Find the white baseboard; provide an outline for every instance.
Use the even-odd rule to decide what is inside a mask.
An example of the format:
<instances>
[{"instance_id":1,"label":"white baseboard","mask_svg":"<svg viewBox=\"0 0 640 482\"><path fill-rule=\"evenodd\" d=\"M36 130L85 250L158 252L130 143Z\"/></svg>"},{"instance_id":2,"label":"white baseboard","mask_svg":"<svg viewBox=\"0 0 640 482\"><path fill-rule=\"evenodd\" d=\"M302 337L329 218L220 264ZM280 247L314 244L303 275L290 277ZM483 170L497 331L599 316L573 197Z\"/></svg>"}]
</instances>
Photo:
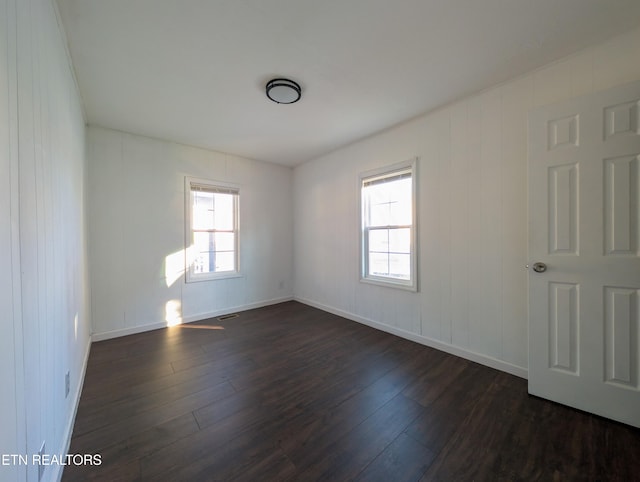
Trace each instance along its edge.
<instances>
[{"instance_id":1,"label":"white baseboard","mask_svg":"<svg viewBox=\"0 0 640 482\"><path fill-rule=\"evenodd\" d=\"M226 308L214 311L201 313L184 317L170 326L172 326L199 321L224 315L241 311L259 308L293 300L293 296L284 297L261 301L240 306ZM167 328L169 325L164 321L139 326L135 326L122 329L99 333L92 334L92 342L101 341L163 328Z\"/></svg>"},{"instance_id":2,"label":"white baseboard","mask_svg":"<svg viewBox=\"0 0 640 482\"><path fill-rule=\"evenodd\" d=\"M106 332L96 333L92 334L92 342L96 342L125 336L158 329L165 328L167 327L167 322L159 322L155 323L115 330Z\"/></svg>"},{"instance_id":3,"label":"white baseboard","mask_svg":"<svg viewBox=\"0 0 640 482\"><path fill-rule=\"evenodd\" d=\"M61 454L67 454L69 451L74 426L79 405L85 378L92 341L90 337L85 350L84 358L77 388L73 396L73 410L71 416L67 422L63 446L64 450L59 453ZM64 465L53 464L52 467L56 469L56 472L52 474L51 479L60 482L63 474Z\"/></svg>"},{"instance_id":4,"label":"white baseboard","mask_svg":"<svg viewBox=\"0 0 640 482\"><path fill-rule=\"evenodd\" d=\"M303 298L294 296L294 300L322 310L371 327L445 352L522 378L528 379L528 369L489 356L478 353L428 337L414 333L395 327L383 324L364 317Z\"/></svg>"},{"instance_id":5,"label":"white baseboard","mask_svg":"<svg viewBox=\"0 0 640 482\"><path fill-rule=\"evenodd\" d=\"M292 296L277 298L253 303L241 306L223 309L212 312L202 313L182 318L182 323L190 323L233 313L250 310L281 303L294 300Z\"/></svg>"}]
</instances>

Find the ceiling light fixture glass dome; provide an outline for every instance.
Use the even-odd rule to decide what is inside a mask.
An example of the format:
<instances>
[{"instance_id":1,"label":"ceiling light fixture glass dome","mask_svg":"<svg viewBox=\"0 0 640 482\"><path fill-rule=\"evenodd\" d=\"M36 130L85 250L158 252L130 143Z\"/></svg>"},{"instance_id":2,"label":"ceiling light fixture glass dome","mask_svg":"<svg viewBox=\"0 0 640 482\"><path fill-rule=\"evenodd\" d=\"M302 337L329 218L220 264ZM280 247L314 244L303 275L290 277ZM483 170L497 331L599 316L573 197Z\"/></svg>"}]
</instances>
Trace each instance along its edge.
<instances>
[{"instance_id":1,"label":"ceiling light fixture glass dome","mask_svg":"<svg viewBox=\"0 0 640 482\"><path fill-rule=\"evenodd\" d=\"M266 85L266 94L268 98L274 102L281 104L291 104L297 102L301 97L301 88L299 84L292 80L284 78L277 78L269 81Z\"/></svg>"}]
</instances>

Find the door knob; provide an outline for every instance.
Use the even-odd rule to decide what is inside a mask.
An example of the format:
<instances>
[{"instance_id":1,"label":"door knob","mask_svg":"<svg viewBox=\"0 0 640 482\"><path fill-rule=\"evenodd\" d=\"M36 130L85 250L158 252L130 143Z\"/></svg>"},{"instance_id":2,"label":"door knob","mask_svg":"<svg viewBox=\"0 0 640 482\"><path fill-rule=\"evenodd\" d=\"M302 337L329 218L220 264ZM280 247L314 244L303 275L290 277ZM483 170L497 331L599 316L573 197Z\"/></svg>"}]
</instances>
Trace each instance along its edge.
<instances>
[{"instance_id":1,"label":"door knob","mask_svg":"<svg viewBox=\"0 0 640 482\"><path fill-rule=\"evenodd\" d=\"M541 262L537 262L533 264L533 270L537 273L542 273L546 271L547 270L547 266L545 263Z\"/></svg>"}]
</instances>

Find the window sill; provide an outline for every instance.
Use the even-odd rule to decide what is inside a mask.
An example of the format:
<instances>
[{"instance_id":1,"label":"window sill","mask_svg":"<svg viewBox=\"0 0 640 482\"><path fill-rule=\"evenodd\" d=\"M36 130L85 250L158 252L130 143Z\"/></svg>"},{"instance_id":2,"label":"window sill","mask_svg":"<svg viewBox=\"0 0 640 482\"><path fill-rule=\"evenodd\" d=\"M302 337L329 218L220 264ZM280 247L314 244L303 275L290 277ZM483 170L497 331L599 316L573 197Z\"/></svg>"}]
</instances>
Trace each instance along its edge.
<instances>
[{"instance_id":1,"label":"window sill","mask_svg":"<svg viewBox=\"0 0 640 482\"><path fill-rule=\"evenodd\" d=\"M396 282L390 280L375 278L377 279L369 278L360 278L361 283L374 285L392 288L399 289L412 292L418 292L417 284L412 283Z\"/></svg>"},{"instance_id":2,"label":"window sill","mask_svg":"<svg viewBox=\"0 0 640 482\"><path fill-rule=\"evenodd\" d=\"M238 278L242 278L245 276L239 272L225 272L223 273L217 273L197 275L191 275L187 274L186 279L186 283L195 283L200 282L221 280L228 279Z\"/></svg>"}]
</instances>

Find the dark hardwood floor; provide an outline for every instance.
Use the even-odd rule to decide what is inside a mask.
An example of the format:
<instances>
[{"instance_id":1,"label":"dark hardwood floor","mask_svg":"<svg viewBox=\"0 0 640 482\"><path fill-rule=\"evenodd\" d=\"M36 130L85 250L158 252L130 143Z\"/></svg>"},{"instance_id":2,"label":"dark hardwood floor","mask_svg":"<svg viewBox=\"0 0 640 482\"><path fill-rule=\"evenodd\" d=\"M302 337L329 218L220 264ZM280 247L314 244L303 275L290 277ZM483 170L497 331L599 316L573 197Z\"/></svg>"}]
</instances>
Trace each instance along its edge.
<instances>
[{"instance_id":1,"label":"dark hardwood floor","mask_svg":"<svg viewBox=\"0 0 640 482\"><path fill-rule=\"evenodd\" d=\"M226 321L211 320L95 343L92 347L70 449L71 454L101 454L101 466L66 466L62 480L107 480L196 481L215 480L272 481L360 480L373 481L615 480L626 481L640 480L640 430L528 396L525 380L416 344L293 301L242 313Z\"/></svg>"}]
</instances>

